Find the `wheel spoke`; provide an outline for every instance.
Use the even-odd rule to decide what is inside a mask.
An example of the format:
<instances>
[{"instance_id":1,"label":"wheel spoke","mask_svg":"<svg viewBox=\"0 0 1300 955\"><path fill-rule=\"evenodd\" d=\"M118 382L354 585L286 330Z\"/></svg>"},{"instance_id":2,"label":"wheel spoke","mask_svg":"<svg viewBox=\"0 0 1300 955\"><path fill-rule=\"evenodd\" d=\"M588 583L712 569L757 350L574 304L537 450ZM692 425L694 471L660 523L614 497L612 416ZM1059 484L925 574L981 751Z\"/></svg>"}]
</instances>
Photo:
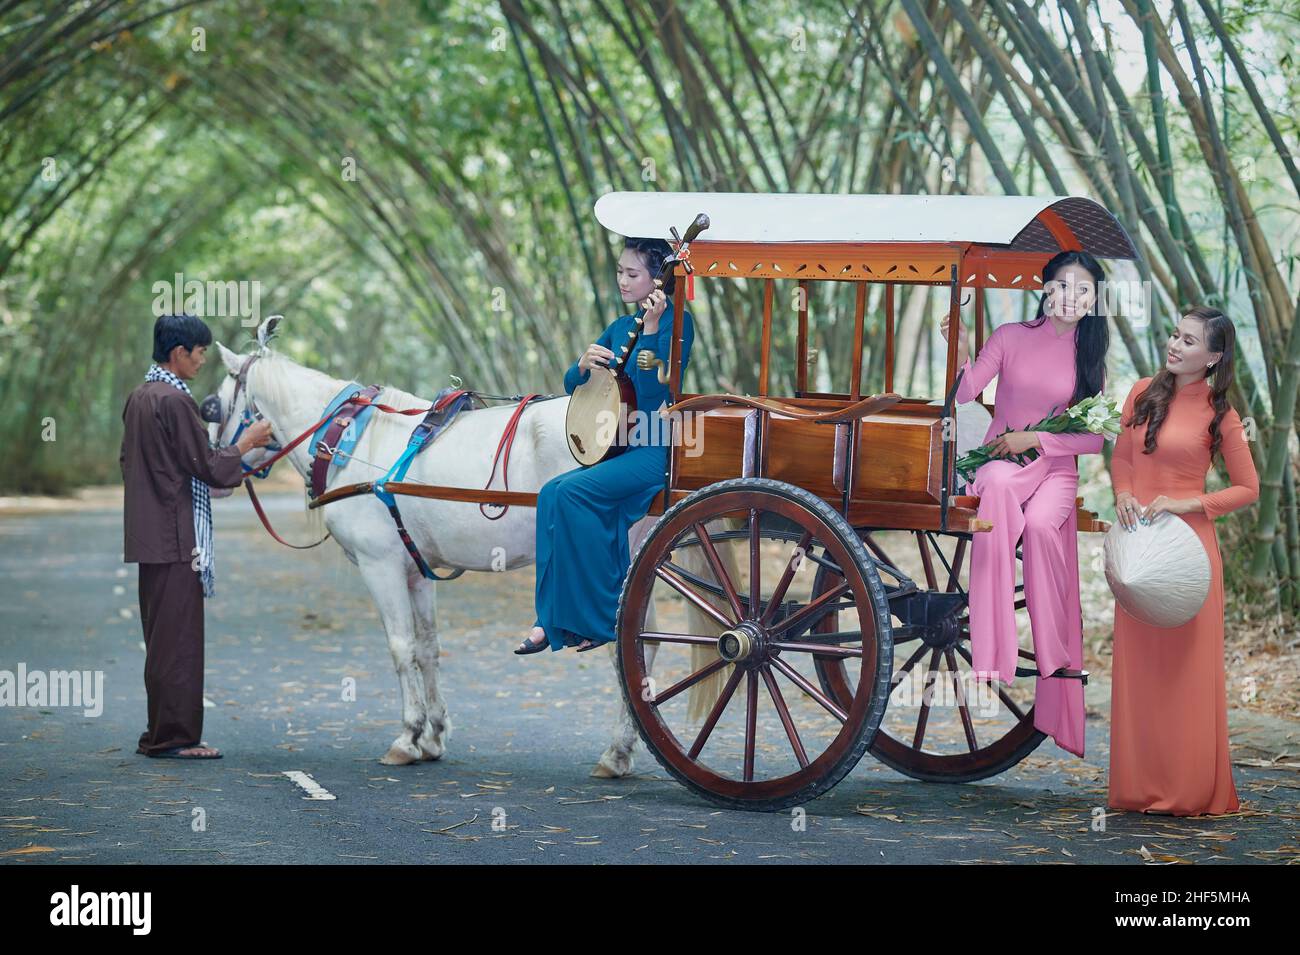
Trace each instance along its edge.
<instances>
[{"instance_id":1,"label":"wheel spoke","mask_svg":"<svg viewBox=\"0 0 1300 955\"><path fill-rule=\"evenodd\" d=\"M906 675L925 653L928 648L926 644L922 643L903 666L903 667L896 672L894 678L891 683L890 690L890 694L899 686Z\"/></svg>"},{"instance_id":2,"label":"wheel spoke","mask_svg":"<svg viewBox=\"0 0 1300 955\"><path fill-rule=\"evenodd\" d=\"M957 704L963 727L970 752L975 752L979 749L973 724L962 685L955 654L949 647L945 652L945 658L952 677Z\"/></svg>"},{"instance_id":3,"label":"wheel spoke","mask_svg":"<svg viewBox=\"0 0 1300 955\"><path fill-rule=\"evenodd\" d=\"M931 657L926 683L922 692L922 699L912 749L921 750L927 724L931 698L935 681L937 677L937 666L941 652L939 648L935 648Z\"/></svg>"},{"instance_id":4,"label":"wheel spoke","mask_svg":"<svg viewBox=\"0 0 1300 955\"><path fill-rule=\"evenodd\" d=\"M928 539L923 531L916 531L915 536L920 550L920 554L923 564L927 588L931 591L938 591L938 584L928 543Z\"/></svg>"},{"instance_id":5,"label":"wheel spoke","mask_svg":"<svg viewBox=\"0 0 1300 955\"><path fill-rule=\"evenodd\" d=\"M688 753L688 757L693 760L698 757L703 748L734 693L744 672L741 668L737 667L733 671L705 721L691 748Z\"/></svg>"},{"instance_id":6,"label":"wheel spoke","mask_svg":"<svg viewBox=\"0 0 1300 955\"><path fill-rule=\"evenodd\" d=\"M960 585L960 575L966 554L968 541L963 537L958 540L950 570L950 576L947 591L966 593Z\"/></svg>"},{"instance_id":7,"label":"wheel spoke","mask_svg":"<svg viewBox=\"0 0 1300 955\"><path fill-rule=\"evenodd\" d=\"M656 575L667 583L680 593L698 609L725 628L730 629L735 623L688 586L687 582L672 570L659 565L655 570Z\"/></svg>"},{"instance_id":8,"label":"wheel spoke","mask_svg":"<svg viewBox=\"0 0 1300 955\"><path fill-rule=\"evenodd\" d=\"M839 644L861 641L861 630L852 631L811 632L804 635L801 642L832 646Z\"/></svg>"},{"instance_id":9,"label":"wheel spoke","mask_svg":"<svg viewBox=\"0 0 1300 955\"><path fill-rule=\"evenodd\" d=\"M768 601L761 618L761 623L766 626L775 610L782 602L793 578L813 536L813 531L805 531L793 550L790 557L787 561L785 569L772 595Z\"/></svg>"},{"instance_id":10,"label":"wheel spoke","mask_svg":"<svg viewBox=\"0 0 1300 955\"><path fill-rule=\"evenodd\" d=\"M769 631L774 636L784 632L797 626L814 614L818 613L827 603L838 598L850 588L847 579L842 579L840 582L792 614L770 626Z\"/></svg>"},{"instance_id":11,"label":"wheel spoke","mask_svg":"<svg viewBox=\"0 0 1300 955\"><path fill-rule=\"evenodd\" d=\"M800 673L779 657L773 657L770 663L785 675L801 689L821 705L841 723L846 722L848 717L846 712L838 706L819 690L811 685Z\"/></svg>"},{"instance_id":12,"label":"wheel spoke","mask_svg":"<svg viewBox=\"0 0 1300 955\"><path fill-rule=\"evenodd\" d=\"M757 713L757 673L751 669L746 673L746 717L743 780L752 783L754 772Z\"/></svg>"},{"instance_id":13,"label":"wheel spoke","mask_svg":"<svg viewBox=\"0 0 1300 955\"><path fill-rule=\"evenodd\" d=\"M681 680L649 701L651 705L658 706L711 675L730 663L726 660L719 657L701 669Z\"/></svg>"},{"instance_id":14,"label":"wheel spoke","mask_svg":"<svg viewBox=\"0 0 1300 955\"><path fill-rule=\"evenodd\" d=\"M1006 692L1000 681L995 680L993 684L999 697L1005 706L1010 710L1017 720L1023 722L1025 714ZM966 648L959 645L956 649L973 669L973 660Z\"/></svg>"},{"instance_id":15,"label":"wheel spoke","mask_svg":"<svg viewBox=\"0 0 1300 955\"><path fill-rule=\"evenodd\" d=\"M800 767L805 769L809 763L808 757L779 688L768 666L764 666L761 670L763 678L773 703L777 711Z\"/></svg>"},{"instance_id":16,"label":"wheel spoke","mask_svg":"<svg viewBox=\"0 0 1300 955\"><path fill-rule=\"evenodd\" d=\"M717 646L718 637L705 635L657 632L653 631L643 631L637 634L637 640L674 644L701 645Z\"/></svg>"},{"instance_id":17,"label":"wheel spoke","mask_svg":"<svg viewBox=\"0 0 1300 955\"><path fill-rule=\"evenodd\" d=\"M703 522L696 522L693 526L709 565L722 588L736 620L742 619L744 615L734 584L727 573L717 552L713 542Z\"/></svg>"}]
</instances>

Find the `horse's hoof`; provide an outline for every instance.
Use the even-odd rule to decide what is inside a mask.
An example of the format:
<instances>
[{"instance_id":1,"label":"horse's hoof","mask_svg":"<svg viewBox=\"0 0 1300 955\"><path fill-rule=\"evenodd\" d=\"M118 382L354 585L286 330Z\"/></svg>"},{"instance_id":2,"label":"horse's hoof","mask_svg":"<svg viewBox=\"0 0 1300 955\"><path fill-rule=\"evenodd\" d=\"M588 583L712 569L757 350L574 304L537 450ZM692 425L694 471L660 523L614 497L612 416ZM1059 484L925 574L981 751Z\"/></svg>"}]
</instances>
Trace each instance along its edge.
<instances>
[{"instance_id":1,"label":"horse's hoof","mask_svg":"<svg viewBox=\"0 0 1300 955\"><path fill-rule=\"evenodd\" d=\"M452 730L450 719L444 716L439 728L435 730L432 721L426 721L424 728L418 741L422 760L438 760L445 754Z\"/></svg>"},{"instance_id":2,"label":"horse's hoof","mask_svg":"<svg viewBox=\"0 0 1300 955\"><path fill-rule=\"evenodd\" d=\"M416 754L394 744L383 757L379 760L382 764L389 765L408 765L417 762L420 758L417 749Z\"/></svg>"},{"instance_id":3,"label":"horse's hoof","mask_svg":"<svg viewBox=\"0 0 1300 955\"><path fill-rule=\"evenodd\" d=\"M631 773L633 765L633 757L629 754L621 755L607 751L600 759L590 775L595 778L602 778L607 779L620 778Z\"/></svg>"}]
</instances>

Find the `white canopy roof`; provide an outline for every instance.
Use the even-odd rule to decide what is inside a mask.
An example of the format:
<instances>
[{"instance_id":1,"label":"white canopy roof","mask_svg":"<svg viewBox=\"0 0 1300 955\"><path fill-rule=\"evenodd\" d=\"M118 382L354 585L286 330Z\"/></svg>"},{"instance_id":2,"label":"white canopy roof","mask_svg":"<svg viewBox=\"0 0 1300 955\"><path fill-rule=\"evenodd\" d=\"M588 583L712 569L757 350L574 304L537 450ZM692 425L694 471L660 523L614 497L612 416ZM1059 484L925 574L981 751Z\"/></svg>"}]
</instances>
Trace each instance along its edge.
<instances>
[{"instance_id":1,"label":"white canopy roof","mask_svg":"<svg viewBox=\"0 0 1300 955\"><path fill-rule=\"evenodd\" d=\"M1122 227L1106 209L1087 197L1051 196L880 195L633 192L614 192L600 197L595 206L596 217L603 226L621 235L669 238L671 225L682 231L700 211L708 215L712 224L698 241L863 243L876 242L969 242L1011 246L1017 250L1056 252L1061 248L1036 218L1044 209L1052 208L1080 240L1084 250L1103 257L1133 258L1136 251Z\"/></svg>"}]
</instances>

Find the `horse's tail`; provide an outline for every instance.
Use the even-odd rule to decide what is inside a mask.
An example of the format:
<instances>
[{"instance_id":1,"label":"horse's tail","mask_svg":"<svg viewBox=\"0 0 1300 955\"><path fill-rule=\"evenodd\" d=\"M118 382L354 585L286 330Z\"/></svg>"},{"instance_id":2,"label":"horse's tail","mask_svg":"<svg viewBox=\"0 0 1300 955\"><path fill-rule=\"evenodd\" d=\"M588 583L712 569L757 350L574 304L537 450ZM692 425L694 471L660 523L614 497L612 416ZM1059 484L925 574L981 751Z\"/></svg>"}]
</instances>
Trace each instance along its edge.
<instances>
[{"instance_id":1,"label":"horse's tail","mask_svg":"<svg viewBox=\"0 0 1300 955\"><path fill-rule=\"evenodd\" d=\"M315 540L321 537L325 534L324 518L325 518L324 508L306 508L306 514L307 528L309 539ZM306 490L303 495L306 496Z\"/></svg>"},{"instance_id":2,"label":"horse's tail","mask_svg":"<svg viewBox=\"0 0 1300 955\"><path fill-rule=\"evenodd\" d=\"M713 674L689 688L687 720L702 720L709 715L731 673L731 667L725 665ZM720 632L718 625L688 603L686 609L690 632L699 633ZM697 672L720 657L715 646L691 645L691 671ZM707 578L711 573L699 548L689 548L682 558L688 569ZM741 576L733 548L724 546L717 551L729 578L734 581L739 580ZM721 610L727 609L722 598L709 594L702 594L704 598ZM725 523L729 529L735 529L740 523L729 518Z\"/></svg>"}]
</instances>

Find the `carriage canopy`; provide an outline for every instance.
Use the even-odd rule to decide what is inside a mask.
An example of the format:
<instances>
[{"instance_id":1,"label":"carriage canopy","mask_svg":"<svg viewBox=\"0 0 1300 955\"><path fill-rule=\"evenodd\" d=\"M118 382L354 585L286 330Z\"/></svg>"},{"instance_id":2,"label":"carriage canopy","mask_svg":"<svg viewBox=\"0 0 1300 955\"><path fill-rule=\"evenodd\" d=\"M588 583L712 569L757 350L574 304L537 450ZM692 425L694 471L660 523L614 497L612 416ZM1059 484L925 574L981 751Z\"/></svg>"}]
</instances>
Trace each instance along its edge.
<instances>
[{"instance_id":1,"label":"carriage canopy","mask_svg":"<svg viewBox=\"0 0 1300 955\"><path fill-rule=\"evenodd\" d=\"M937 243L997 247L1010 252L1054 254L1065 249L1079 249L1104 258L1135 259L1137 251L1125 230L1110 212L1090 198L1075 196L1030 196L770 194L661 192L613 192L600 197L594 208L599 223L621 235L670 238L670 227L689 222L700 210L708 213L712 224L698 243L759 244L814 243L821 245L888 243Z\"/></svg>"}]
</instances>

